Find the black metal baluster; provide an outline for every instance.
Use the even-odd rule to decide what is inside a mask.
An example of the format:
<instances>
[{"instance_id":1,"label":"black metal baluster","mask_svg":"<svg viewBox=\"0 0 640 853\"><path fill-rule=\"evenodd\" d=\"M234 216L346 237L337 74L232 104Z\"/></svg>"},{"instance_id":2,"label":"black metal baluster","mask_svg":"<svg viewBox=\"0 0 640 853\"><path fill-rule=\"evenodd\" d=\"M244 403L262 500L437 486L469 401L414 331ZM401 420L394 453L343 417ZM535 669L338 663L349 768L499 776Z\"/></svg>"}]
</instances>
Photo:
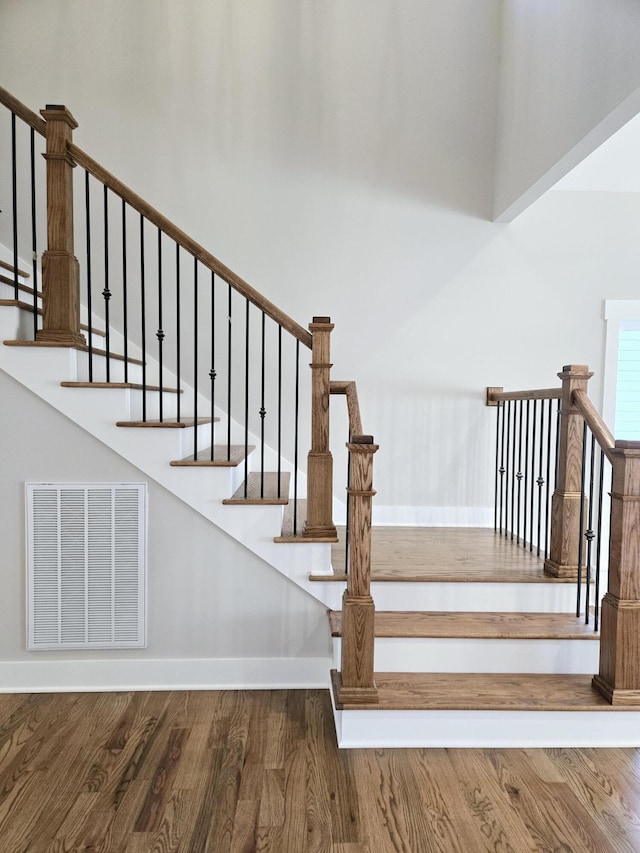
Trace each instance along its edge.
<instances>
[{"instance_id":1,"label":"black metal baluster","mask_svg":"<svg viewBox=\"0 0 640 853\"><path fill-rule=\"evenodd\" d=\"M536 554L539 558L540 554L542 511L542 492L545 481L542 475L543 469L544 437L544 401L541 401L540 412L540 436L538 468L539 472L536 482L538 489L538 505L537 528L537 537Z\"/></svg>"},{"instance_id":2,"label":"black metal baluster","mask_svg":"<svg viewBox=\"0 0 640 853\"><path fill-rule=\"evenodd\" d=\"M551 451L552 411L552 400L548 399L548 406L547 444L546 486L545 517L545 546L544 555L546 561L549 551L550 517L551 494L550 490L551 480Z\"/></svg>"},{"instance_id":3,"label":"black metal baluster","mask_svg":"<svg viewBox=\"0 0 640 853\"><path fill-rule=\"evenodd\" d=\"M244 402L245 406L244 417L244 444L245 460L248 456L248 433L249 411L249 315L249 309L250 303L247 297L245 311L245 398ZM247 498L248 494L248 474L244 482L244 497Z\"/></svg>"},{"instance_id":4,"label":"black metal baluster","mask_svg":"<svg viewBox=\"0 0 640 853\"><path fill-rule=\"evenodd\" d=\"M561 402L558 398L556 402L556 430L555 451L554 474L554 489L557 484L559 460L560 423L561 415Z\"/></svg>"},{"instance_id":5,"label":"black metal baluster","mask_svg":"<svg viewBox=\"0 0 640 853\"><path fill-rule=\"evenodd\" d=\"M147 375L146 370L146 301L145 258L144 223L144 216L140 213L140 270L141 292L141 334L142 356L142 419L145 423L147 419L147 383L146 379Z\"/></svg>"},{"instance_id":6,"label":"black metal baluster","mask_svg":"<svg viewBox=\"0 0 640 853\"><path fill-rule=\"evenodd\" d=\"M228 286L228 317L227 340L227 440L227 460L229 461L231 457L231 424L232 402L232 304L232 287L230 283ZM245 480L248 475L248 460L245 455Z\"/></svg>"},{"instance_id":7,"label":"black metal baluster","mask_svg":"<svg viewBox=\"0 0 640 853\"><path fill-rule=\"evenodd\" d=\"M86 237L86 258L87 292L87 306L89 331L88 338L88 368L89 382L93 382L93 341L91 330L93 324L92 313L92 277L91 254L91 225L90 202L90 177L88 171L85 171L85 215Z\"/></svg>"},{"instance_id":8,"label":"black metal baluster","mask_svg":"<svg viewBox=\"0 0 640 853\"><path fill-rule=\"evenodd\" d=\"M583 424L582 461L581 470L581 481L580 500L579 523L578 557L577 576L576 616L580 617L582 575L583 561L583 540L585 533L585 520L584 515L585 493L586 469L586 440L587 426L586 421Z\"/></svg>"},{"instance_id":9,"label":"black metal baluster","mask_svg":"<svg viewBox=\"0 0 640 853\"><path fill-rule=\"evenodd\" d=\"M521 489L523 477L522 466L522 452L523 410L523 400L518 400L518 412L519 416L518 421L518 461L516 477L517 481L517 510L516 533L516 543L520 544L521 514Z\"/></svg>"},{"instance_id":10,"label":"black metal baluster","mask_svg":"<svg viewBox=\"0 0 640 853\"><path fill-rule=\"evenodd\" d=\"M12 111L11 116L11 143L12 165L12 226L13 230L12 239L13 258L14 298L17 302L19 298L18 265L18 212L17 189L17 156L16 133L16 115Z\"/></svg>"},{"instance_id":11,"label":"black metal baluster","mask_svg":"<svg viewBox=\"0 0 640 853\"><path fill-rule=\"evenodd\" d=\"M600 588L601 552L602 532L603 510L604 484L605 453L601 449L600 454L599 487L598 506L597 536L595 576L594 603L594 631L597 632L599 628Z\"/></svg>"},{"instance_id":12,"label":"black metal baluster","mask_svg":"<svg viewBox=\"0 0 640 853\"><path fill-rule=\"evenodd\" d=\"M509 500L510 458L510 445L511 423L511 399L507 403L507 415L506 444L505 499L505 536L508 536L509 528L509 520L508 516Z\"/></svg>"},{"instance_id":13,"label":"black metal baluster","mask_svg":"<svg viewBox=\"0 0 640 853\"><path fill-rule=\"evenodd\" d=\"M297 536L297 513L298 475L299 414L299 340L296 340L295 388L294 419L294 483L293 498L294 502L293 511L293 535Z\"/></svg>"},{"instance_id":14,"label":"black metal baluster","mask_svg":"<svg viewBox=\"0 0 640 853\"><path fill-rule=\"evenodd\" d=\"M530 509L530 536L529 549L532 553L534 545L534 518L535 490L536 482L535 475L536 453L537 421L537 400L533 399L532 420L531 458L531 478Z\"/></svg>"},{"instance_id":15,"label":"black metal baluster","mask_svg":"<svg viewBox=\"0 0 640 853\"><path fill-rule=\"evenodd\" d=\"M30 130L30 168L31 190L31 226L32 248L32 271L33 293L33 328L34 340L36 339L38 327L38 307L37 303L38 295L38 284L37 261L38 257L37 246L36 205L35 155L35 132L32 127Z\"/></svg>"},{"instance_id":16,"label":"black metal baluster","mask_svg":"<svg viewBox=\"0 0 640 853\"><path fill-rule=\"evenodd\" d=\"M496 411L496 442L495 465L494 507L494 532L497 532L498 528L498 514L499 498L498 491L499 485L500 451L500 439L501 407L500 402L497 400Z\"/></svg>"},{"instance_id":17,"label":"black metal baluster","mask_svg":"<svg viewBox=\"0 0 640 853\"><path fill-rule=\"evenodd\" d=\"M347 458L347 478L346 501L346 516L345 539L345 574L348 575L349 571L350 530L350 497L351 475L351 451L348 449ZM351 443L351 435L349 432L349 440Z\"/></svg>"},{"instance_id":18,"label":"black metal baluster","mask_svg":"<svg viewBox=\"0 0 640 853\"><path fill-rule=\"evenodd\" d=\"M265 435L265 418L266 414L265 403L265 314L263 310L261 321L261 406L259 412L261 423L261 478L260 482L261 498L264 498L264 457Z\"/></svg>"},{"instance_id":19,"label":"black metal baluster","mask_svg":"<svg viewBox=\"0 0 640 853\"><path fill-rule=\"evenodd\" d=\"M176 367L177 389L177 403L176 407L177 413L177 422L179 423L181 419L181 313L181 298L180 294L181 284L180 259L180 246L176 241Z\"/></svg>"},{"instance_id":20,"label":"black metal baluster","mask_svg":"<svg viewBox=\"0 0 640 853\"><path fill-rule=\"evenodd\" d=\"M158 226L157 233L158 292L158 328L156 334L158 343L159 383L159 421L163 422L164 418L163 405L163 343L165 336L163 329L163 317L162 268L162 232Z\"/></svg>"},{"instance_id":21,"label":"black metal baluster","mask_svg":"<svg viewBox=\"0 0 640 853\"><path fill-rule=\"evenodd\" d=\"M123 293L123 340L124 352L124 382L129 383L129 367L128 356L129 352L128 331L128 300L127 289L128 281L127 258L126 208L126 202L122 198L122 271Z\"/></svg>"},{"instance_id":22,"label":"black metal baluster","mask_svg":"<svg viewBox=\"0 0 640 853\"><path fill-rule=\"evenodd\" d=\"M194 370L194 396L193 400L194 420L194 442L193 457L195 462L198 457L198 259L194 256L194 296L193 300L194 314L194 329L193 333L194 345L194 354L193 358Z\"/></svg>"},{"instance_id":23,"label":"black metal baluster","mask_svg":"<svg viewBox=\"0 0 640 853\"><path fill-rule=\"evenodd\" d=\"M505 403L503 401L498 403L502 413L501 422L501 438L500 461L500 466L498 471L500 478L499 516L499 528L500 534L502 534L505 520L503 515L504 503L504 476L506 471L504 462L505 440L506 418Z\"/></svg>"},{"instance_id":24,"label":"black metal baluster","mask_svg":"<svg viewBox=\"0 0 640 853\"><path fill-rule=\"evenodd\" d=\"M517 401L513 401L513 408L511 426L512 431L511 440L511 458L508 462L510 473L511 505L511 513L510 536L512 542L514 538L515 528L515 505L516 483L516 433L517 411Z\"/></svg>"},{"instance_id":25,"label":"black metal baluster","mask_svg":"<svg viewBox=\"0 0 640 853\"><path fill-rule=\"evenodd\" d=\"M523 508L523 547L526 547L527 539L527 523L528 519L527 515L528 499L529 467L530 424L530 400L527 398L526 405L525 436L525 452L523 489L524 493Z\"/></svg>"},{"instance_id":26,"label":"black metal baluster","mask_svg":"<svg viewBox=\"0 0 640 853\"><path fill-rule=\"evenodd\" d=\"M585 624L589 625L590 591L590 586L592 574L592 545L595 534L593 527L594 482L595 444L596 442L595 437L592 433L591 440L589 478L589 498L587 528L585 535L587 542L586 577L585 598Z\"/></svg>"},{"instance_id":27,"label":"black metal baluster","mask_svg":"<svg viewBox=\"0 0 640 853\"><path fill-rule=\"evenodd\" d=\"M282 327L278 324L278 398L277 407L278 411L277 442L277 497L281 498L281 449L282 427Z\"/></svg>"},{"instance_id":28,"label":"black metal baluster","mask_svg":"<svg viewBox=\"0 0 640 853\"><path fill-rule=\"evenodd\" d=\"M108 187L103 184L103 205L104 227L104 287L102 294L105 304L105 331L106 335L105 339L106 359L106 382L110 383L110 331L109 306L111 295L109 277L109 229L108 206Z\"/></svg>"},{"instance_id":29,"label":"black metal baluster","mask_svg":"<svg viewBox=\"0 0 640 853\"><path fill-rule=\"evenodd\" d=\"M211 384L211 396L210 415L211 419L210 432L210 460L214 462L215 454L215 382L217 375L215 367L215 324L216 320L215 301L215 273L211 270L211 356L210 361L211 365L209 373Z\"/></svg>"}]
</instances>

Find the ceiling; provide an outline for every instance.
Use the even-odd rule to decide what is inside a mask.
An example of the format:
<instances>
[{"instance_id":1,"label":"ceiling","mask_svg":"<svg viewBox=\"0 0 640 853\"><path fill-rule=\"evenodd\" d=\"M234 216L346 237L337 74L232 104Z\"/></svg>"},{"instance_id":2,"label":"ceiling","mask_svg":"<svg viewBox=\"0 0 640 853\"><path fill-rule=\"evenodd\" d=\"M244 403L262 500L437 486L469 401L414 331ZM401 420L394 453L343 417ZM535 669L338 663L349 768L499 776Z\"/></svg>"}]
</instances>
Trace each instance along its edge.
<instances>
[{"instance_id":1,"label":"ceiling","mask_svg":"<svg viewBox=\"0 0 640 853\"><path fill-rule=\"evenodd\" d=\"M640 192L640 114L638 114L572 170L553 187L554 190L575 191L623 192Z\"/></svg>"}]
</instances>

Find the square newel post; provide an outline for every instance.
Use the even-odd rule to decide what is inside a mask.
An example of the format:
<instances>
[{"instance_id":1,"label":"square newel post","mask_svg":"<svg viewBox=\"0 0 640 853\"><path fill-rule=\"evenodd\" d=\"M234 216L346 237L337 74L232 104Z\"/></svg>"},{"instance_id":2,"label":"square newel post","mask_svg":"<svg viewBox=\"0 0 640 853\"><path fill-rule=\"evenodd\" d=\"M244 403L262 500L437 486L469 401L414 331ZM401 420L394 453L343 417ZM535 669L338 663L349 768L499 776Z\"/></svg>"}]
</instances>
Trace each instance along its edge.
<instances>
[{"instance_id":1,"label":"square newel post","mask_svg":"<svg viewBox=\"0 0 640 853\"><path fill-rule=\"evenodd\" d=\"M73 210L73 169L75 165L67 150L72 141L72 133L78 124L65 106L48 105L41 113L47 124L46 143L47 200L47 249L42 256L43 328L37 334L37 341L56 343L62 345L84 345L86 341L80 330L80 307L78 262L74 255Z\"/></svg>"},{"instance_id":2,"label":"square newel post","mask_svg":"<svg viewBox=\"0 0 640 853\"><path fill-rule=\"evenodd\" d=\"M312 334L312 386L311 449L308 455L307 474L307 521L303 533L303 537L333 541L338 539L332 515L333 487L333 458L329 448L330 370L332 366L330 362L330 334L334 327L329 317L314 317L309 327Z\"/></svg>"},{"instance_id":3,"label":"square newel post","mask_svg":"<svg viewBox=\"0 0 640 853\"><path fill-rule=\"evenodd\" d=\"M371 530L373 487L373 456L378 449L371 436L353 436L347 445L351 461L351 484L348 490L349 498L349 559L347 584L342 603L342 642L341 671L338 676L337 701L342 704L378 703L378 692L374 681L375 606L370 592L371 570Z\"/></svg>"},{"instance_id":4,"label":"square newel post","mask_svg":"<svg viewBox=\"0 0 640 853\"><path fill-rule=\"evenodd\" d=\"M608 591L603 598L601 613L599 674L593 678L593 686L613 705L640 704L640 441L616 441L612 452L613 460Z\"/></svg>"},{"instance_id":5,"label":"square newel post","mask_svg":"<svg viewBox=\"0 0 640 853\"><path fill-rule=\"evenodd\" d=\"M562 394L557 476L551 506L551 523L549 556L544 565L545 573L557 577L577 577L580 530L581 476L583 437L583 416L573 403L573 393L577 390L587 391L588 381L593 374L586 365L566 365L558 375L562 382Z\"/></svg>"}]
</instances>

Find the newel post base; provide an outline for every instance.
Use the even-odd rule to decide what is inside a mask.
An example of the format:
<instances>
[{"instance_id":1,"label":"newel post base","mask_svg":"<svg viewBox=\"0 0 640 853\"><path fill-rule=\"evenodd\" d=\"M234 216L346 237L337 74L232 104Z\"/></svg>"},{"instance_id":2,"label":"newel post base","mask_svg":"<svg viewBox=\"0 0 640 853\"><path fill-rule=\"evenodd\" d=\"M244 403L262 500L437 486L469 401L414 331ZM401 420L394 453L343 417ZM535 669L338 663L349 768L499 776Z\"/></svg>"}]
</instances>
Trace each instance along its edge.
<instances>
[{"instance_id":1,"label":"newel post base","mask_svg":"<svg viewBox=\"0 0 640 853\"><path fill-rule=\"evenodd\" d=\"M612 454L613 470L611 497L611 515L608 590L602 601L600 635L600 657L599 674L593 678L593 687L613 705L640 705L640 442L616 441Z\"/></svg>"},{"instance_id":2,"label":"newel post base","mask_svg":"<svg viewBox=\"0 0 640 853\"><path fill-rule=\"evenodd\" d=\"M583 416L573 402L573 392L579 390L586 391L588 382L593 374L586 365L566 365L558 375L562 382L561 418L559 427L557 477L551 505L551 521L549 554L544 566L544 572L555 577L568 578L577 578L580 531L580 509L582 497L581 475L583 436Z\"/></svg>"},{"instance_id":3,"label":"newel post base","mask_svg":"<svg viewBox=\"0 0 640 853\"><path fill-rule=\"evenodd\" d=\"M86 345L86 341L80 329L80 299L78 262L74 254L73 211L73 169L75 164L69 153L69 146L72 142L72 133L78 124L65 106L49 105L41 113L46 121L46 149L47 211L47 249L42 256L43 328L37 332L36 341L69 346Z\"/></svg>"},{"instance_id":4,"label":"newel post base","mask_svg":"<svg viewBox=\"0 0 640 853\"><path fill-rule=\"evenodd\" d=\"M307 518L302 537L332 541L337 541L337 533L332 514L333 502L333 459L330 449L329 433L330 381L330 334L334 327L329 317L314 317L309 327L312 334L312 360L310 365L312 372L311 448L307 461Z\"/></svg>"},{"instance_id":5,"label":"newel post base","mask_svg":"<svg viewBox=\"0 0 640 853\"><path fill-rule=\"evenodd\" d=\"M378 703L378 693L374 679L374 629L375 605L371 596L353 596L347 591L343 594L342 607L342 644L341 671L339 675L339 685L335 699L341 704Z\"/></svg>"}]
</instances>

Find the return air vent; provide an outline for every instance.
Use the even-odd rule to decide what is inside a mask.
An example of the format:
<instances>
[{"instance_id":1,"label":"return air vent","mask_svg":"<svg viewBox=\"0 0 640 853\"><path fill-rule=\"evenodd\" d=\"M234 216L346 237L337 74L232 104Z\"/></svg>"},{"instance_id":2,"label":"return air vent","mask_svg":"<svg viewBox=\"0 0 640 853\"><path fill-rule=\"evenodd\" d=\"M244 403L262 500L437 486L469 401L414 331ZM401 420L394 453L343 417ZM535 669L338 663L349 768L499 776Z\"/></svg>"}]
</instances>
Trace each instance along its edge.
<instances>
[{"instance_id":1,"label":"return air vent","mask_svg":"<svg viewBox=\"0 0 640 853\"><path fill-rule=\"evenodd\" d=\"M27 584L28 606L27 649L34 650L73 648L140 648L146 645L145 595L146 583L146 484L26 484L27 516Z\"/></svg>"}]
</instances>

